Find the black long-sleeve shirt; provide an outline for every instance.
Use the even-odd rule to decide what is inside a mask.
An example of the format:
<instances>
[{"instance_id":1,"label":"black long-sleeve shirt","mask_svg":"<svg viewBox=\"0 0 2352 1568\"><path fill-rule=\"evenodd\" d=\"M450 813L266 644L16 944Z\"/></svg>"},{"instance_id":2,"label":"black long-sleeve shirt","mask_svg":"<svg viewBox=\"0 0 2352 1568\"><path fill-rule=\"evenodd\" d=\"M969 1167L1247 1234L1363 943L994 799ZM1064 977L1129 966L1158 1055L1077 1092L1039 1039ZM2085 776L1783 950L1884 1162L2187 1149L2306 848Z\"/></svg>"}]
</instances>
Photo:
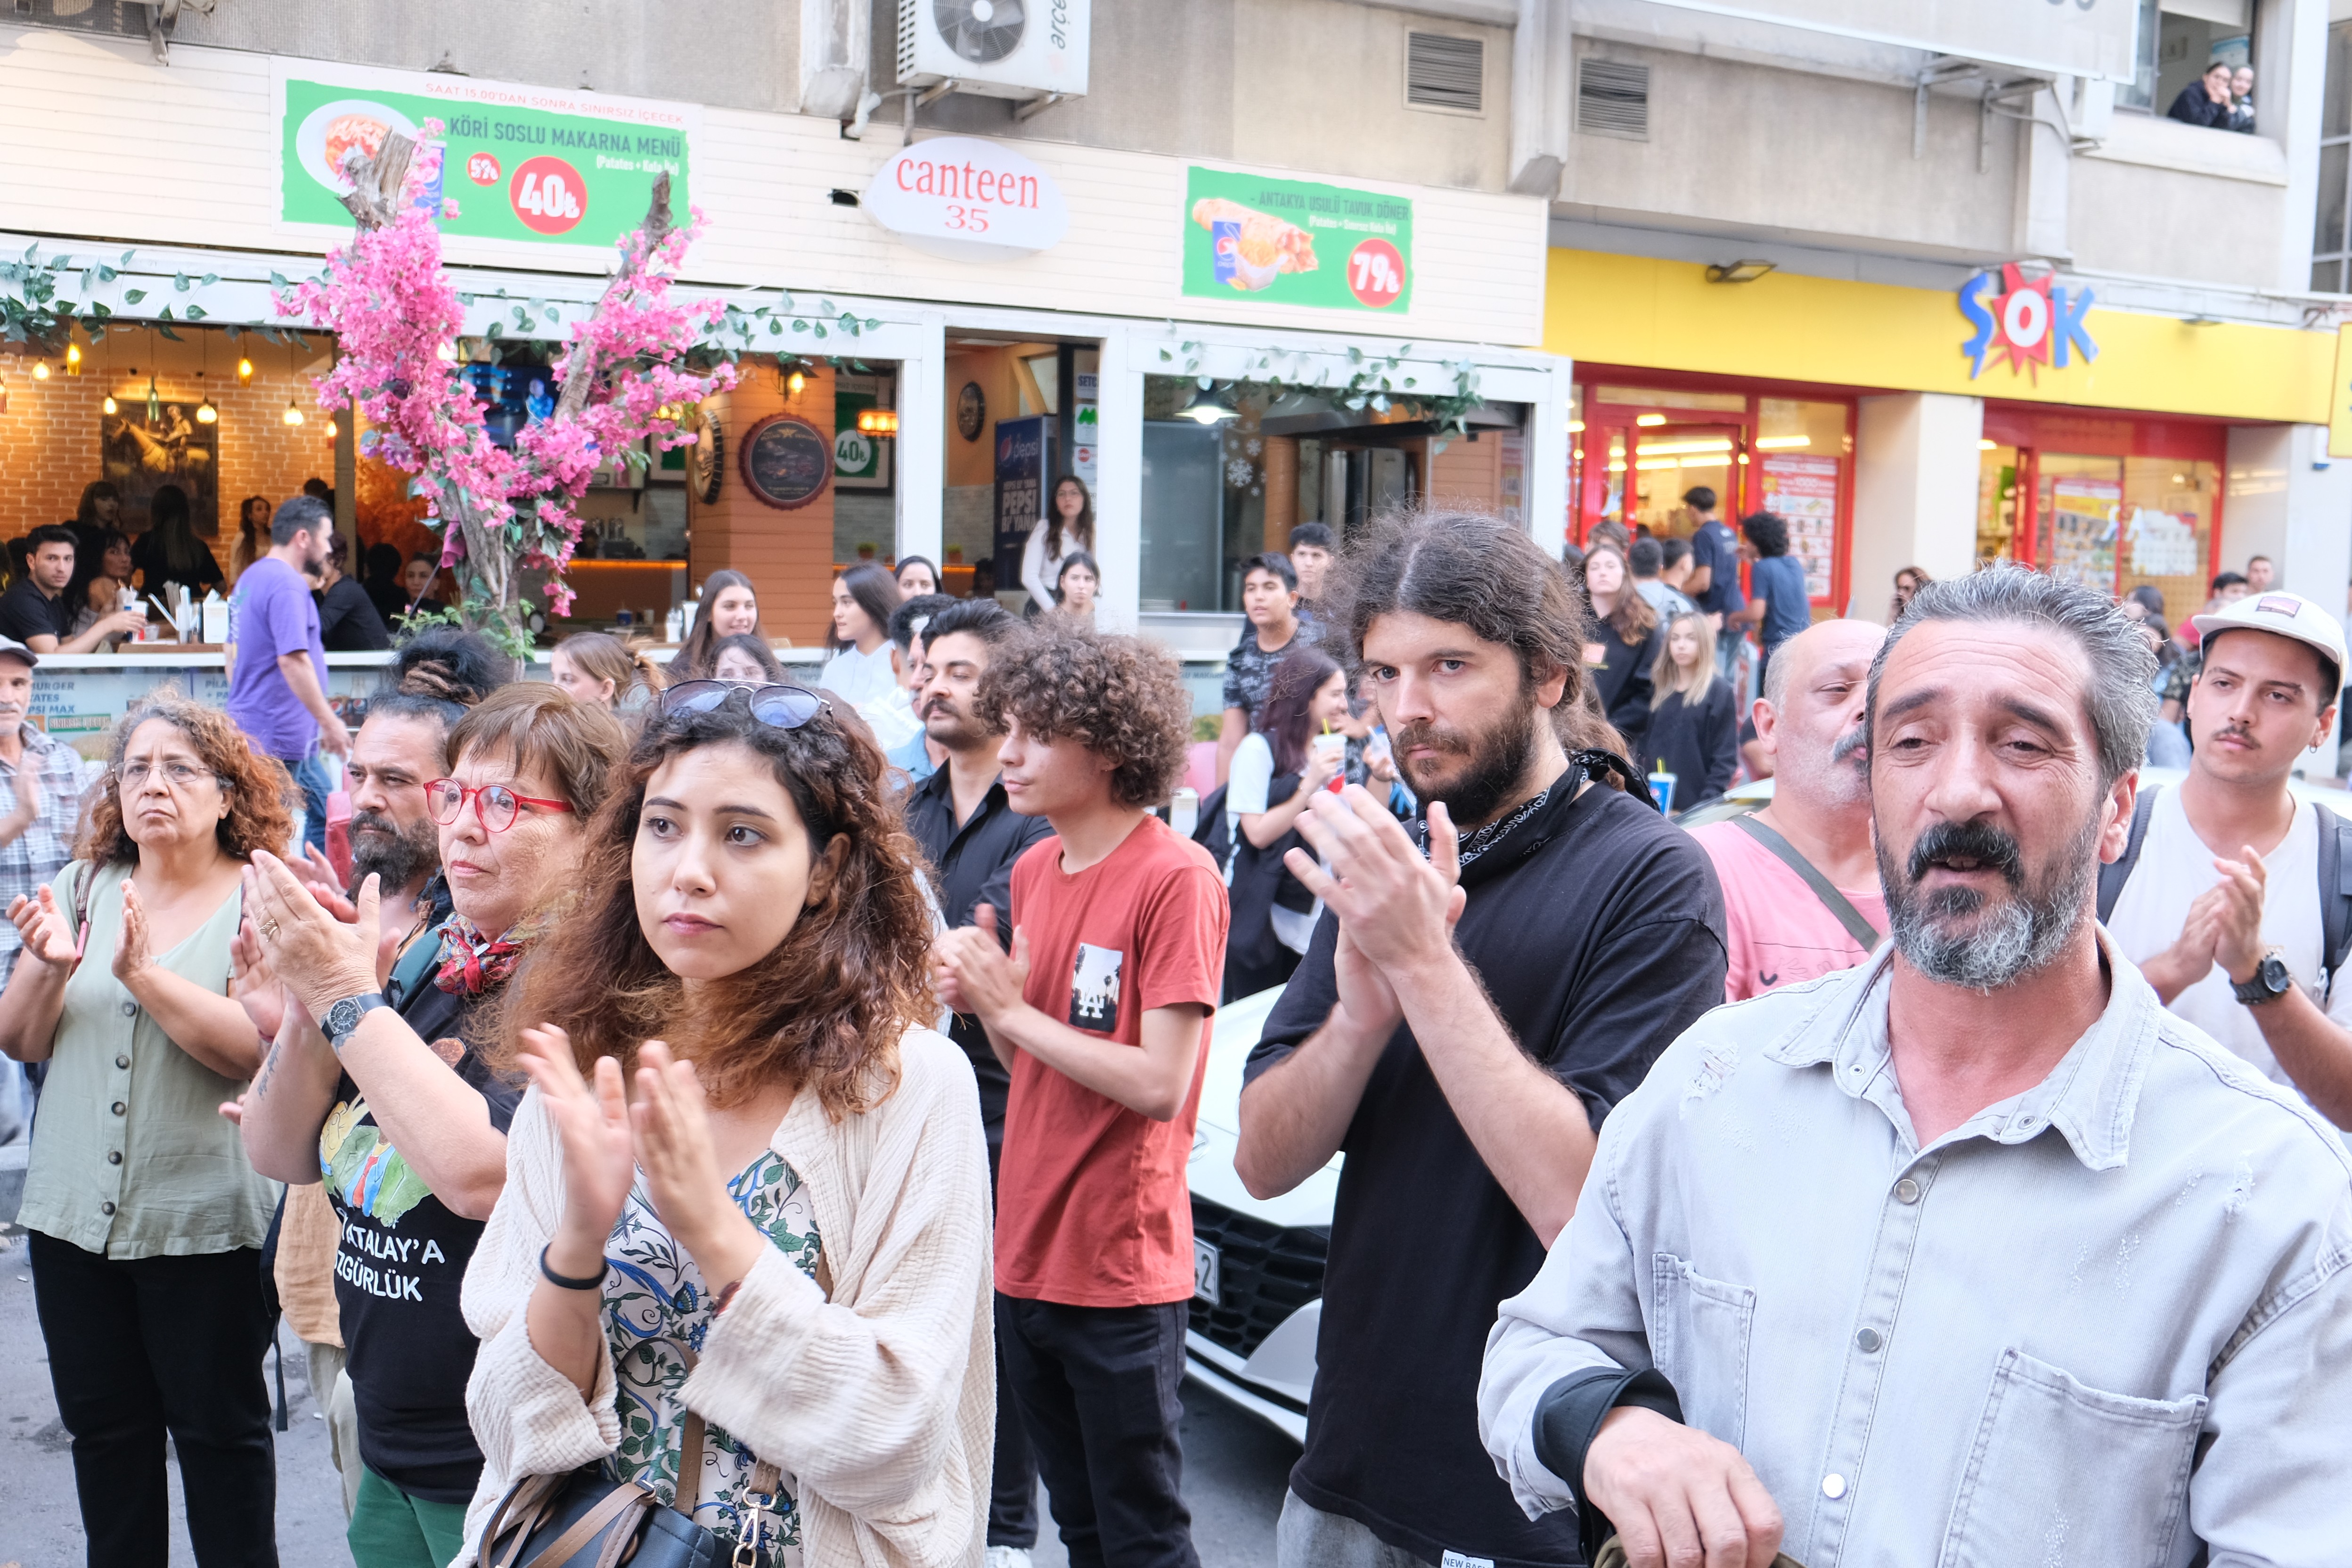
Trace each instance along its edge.
<instances>
[{"instance_id":1,"label":"black long-sleeve shirt","mask_svg":"<svg viewBox=\"0 0 2352 1568\"><path fill-rule=\"evenodd\" d=\"M1009 944L1012 933L1010 882L1013 865L1029 847L1054 833L1048 819L1013 812L1001 783L994 783L964 824L956 824L950 766L944 765L909 788L903 805L907 826L929 861L942 920L950 927L972 924L974 906L985 901L994 909L999 940ZM1010 1079L975 1016L953 1015L950 1037L965 1051L978 1081L984 1126L992 1153L1001 1145Z\"/></svg>"},{"instance_id":2,"label":"black long-sleeve shirt","mask_svg":"<svg viewBox=\"0 0 2352 1568\"><path fill-rule=\"evenodd\" d=\"M1738 769L1738 702L1727 681L1717 675L1701 694L1669 693L1654 702L1643 752L1633 758L1644 773L1660 768L1677 776L1672 807L1676 813L1722 795Z\"/></svg>"}]
</instances>

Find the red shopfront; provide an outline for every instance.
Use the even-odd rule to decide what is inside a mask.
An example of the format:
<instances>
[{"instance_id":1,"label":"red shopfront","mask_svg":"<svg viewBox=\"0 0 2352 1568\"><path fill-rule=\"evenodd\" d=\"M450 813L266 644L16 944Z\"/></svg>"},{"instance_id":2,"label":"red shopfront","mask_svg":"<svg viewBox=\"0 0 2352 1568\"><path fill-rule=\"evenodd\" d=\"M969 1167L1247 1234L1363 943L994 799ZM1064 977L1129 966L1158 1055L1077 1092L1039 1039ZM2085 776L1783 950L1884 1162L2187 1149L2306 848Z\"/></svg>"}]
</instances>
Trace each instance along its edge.
<instances>
[{"instance_id":1,"label":"red shopfront","mask_svg":"<svg viewBox=\"0 0 2352 1568\"><path fill-rule=\"evenodd\" d=\"M2013 559L2120 596L2143 584L2154 584L2164 596L2167 619L2175 625L2202 606L2220 554L2228 426L2218 421L2108 414L2037 405L1993 403L1986 404L1980 458L1977 555L1979 560Z\"/></svg>"},{"instance_id":2,"label":"red shopfront","mask_svg":"<svg viewBox=\"0 0 2352 1568\"><path fill-rule=\"evenodd\" d=\"M1597 523L1613 520L1660 538L1689 536L1697 516L1681 499L1696 487L1712 489L1726 520L1770 510L1790 522L1792 552L1804 562L1815 606L1843 605L1851 565L1855 392L1845 388L1591 365L1580 365L1571 414L1570 489L1574 539L1580 545Z\"/></svg>"}]
</instances>

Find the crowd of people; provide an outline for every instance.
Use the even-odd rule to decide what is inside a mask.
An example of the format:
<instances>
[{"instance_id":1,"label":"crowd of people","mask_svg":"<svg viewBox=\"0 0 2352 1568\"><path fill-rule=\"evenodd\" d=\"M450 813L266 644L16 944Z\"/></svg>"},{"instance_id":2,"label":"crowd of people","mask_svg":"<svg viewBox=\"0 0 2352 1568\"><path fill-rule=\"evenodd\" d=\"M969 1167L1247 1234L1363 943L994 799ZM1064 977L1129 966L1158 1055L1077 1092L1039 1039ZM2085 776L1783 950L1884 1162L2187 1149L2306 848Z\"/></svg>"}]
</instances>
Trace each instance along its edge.
<instances>
[{"instance_id":1,"label":"crowd of people","mask_svg":"<svg viewBox=\"0 0 2352 1568\"><path fill-rule=\"evenodd\" d=\"M562 643L551 683L526 682L478 636L440 627L407 640L354 730L319 699L326 507L287 501L244 573L228 711L155 693L117 724L97 785L27 717L42 650L0 639L2 1052L44 1068L21 1220L94 1568L162 1560L169 1436L200 1563L274 1563L275 1469L261 1357L280 1313L308 1348L360 1568L566 1562L1025 1564L1039 1481L1073 1564L1196 1563L1177 1424L1193 1268L1188 1170L1217 1008L1280 985L1245 1068L1234 1171L1263 1199L1339 1168L1307 1429L1271 1553L1286 1568L1594 1562L1765 1568L1775 1560L2324 1563L2351 1531L2338 1407L2352 1390L2352 1004L2331 994L2352 942L2344 820L2289 784L2306 749L2332 734L2347 649L2336 620L2293 593L2213 594L2179 697L2189 770L2177 788L2139 787L2164 693L2146 610L2008 564L1938 583L1906 571L1890 624L1811 619L1776 517L1727 524L1704 515L1686 547L1599 536L1568 566L1496 518L1426 510L1381 523L1341 553L1315 524L1244 565L1247 625L1224 681L1215 790L1189 837L1161 813L1186 773L1194 705L1170 655L1060 606L1024 621L988 597L946 598L929 562L853 567L835 586L833 655L813 688L781 678L749 582L717 573L671 668L597 633ZM1664 814L1655 773L1708 798L1741 766L1741 722L1774 789L1761 808L1687 831ZM346 757L349 858L294 834L321 749ZM1044 563L1066 585L1088 536L1083 487ZM1744 629L1761 639L1747 711L1721 671Z\"/></svg>"}]
</instances>

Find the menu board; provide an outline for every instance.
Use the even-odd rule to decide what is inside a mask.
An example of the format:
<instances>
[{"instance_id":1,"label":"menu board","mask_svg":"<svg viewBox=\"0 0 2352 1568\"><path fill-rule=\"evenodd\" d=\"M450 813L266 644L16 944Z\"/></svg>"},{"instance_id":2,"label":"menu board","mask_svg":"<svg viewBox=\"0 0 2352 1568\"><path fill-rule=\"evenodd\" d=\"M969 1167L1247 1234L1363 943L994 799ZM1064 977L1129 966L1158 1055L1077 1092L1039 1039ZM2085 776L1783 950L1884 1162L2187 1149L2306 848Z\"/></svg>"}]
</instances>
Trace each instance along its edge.
<instances>
[{"instance_id":1,"label":"menu board","mask_svg":"<svg viewBox=\"0 0 2352 1568\"><path fill-rule=\"evenodd\" d=\"M2049 574L2058 580L2113 592L2115 582L2118 512L2123 490L2118 481L2077 476L2054 476L2049 481L2044 554Z\"/></svg>"},{"instance_id":2,"label":"menu board","mask_svg":"<svg viewBox=\"0 0 2352 1568\"><path fill-rule=\"evenodd\" d=\"M1804 563L1809 598L1822 600L1831 596L1835 545L1840 460L1832 458L1775 453L1760 457L1762 507L1788 522L1791 553Z\"/></svg>"},{"instance_id":3,"label":"menu board","mask_svg":"<svg viewBox=\"0 0 2352 1568\"><path fill-rule=\"evenodd\" d=\"M2202 574L2195 513L2175 515L2147 507L2134 508L2126 531L2131 548L2130 569L2135 575L2198 577Z\"/></svg>"}]
</instances>

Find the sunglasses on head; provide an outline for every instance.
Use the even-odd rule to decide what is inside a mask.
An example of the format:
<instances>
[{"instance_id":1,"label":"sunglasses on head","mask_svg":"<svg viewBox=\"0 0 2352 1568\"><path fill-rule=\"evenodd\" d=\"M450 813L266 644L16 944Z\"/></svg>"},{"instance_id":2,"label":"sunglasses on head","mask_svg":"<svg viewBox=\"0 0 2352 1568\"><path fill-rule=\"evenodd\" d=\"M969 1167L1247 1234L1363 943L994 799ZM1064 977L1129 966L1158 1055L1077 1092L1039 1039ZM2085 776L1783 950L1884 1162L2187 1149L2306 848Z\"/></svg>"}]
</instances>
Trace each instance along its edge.
<instances>
[{"instance_id":1,"label":"sunglasses on head","mask_svg":"<svg viewBox=\"0 0 2352 1568\"><path fill-rule=\"evenodd\" d=\"M660 710L665 716L680 712L709 712L718 710L738 693L744 693L752 718L773 728L791 730L803 726L820 712L830 712L830 704L814 691L800 686L782 684L749 685L709 679L685 681L666 689L660 698Z\"/></svg>"}]
</instances>

